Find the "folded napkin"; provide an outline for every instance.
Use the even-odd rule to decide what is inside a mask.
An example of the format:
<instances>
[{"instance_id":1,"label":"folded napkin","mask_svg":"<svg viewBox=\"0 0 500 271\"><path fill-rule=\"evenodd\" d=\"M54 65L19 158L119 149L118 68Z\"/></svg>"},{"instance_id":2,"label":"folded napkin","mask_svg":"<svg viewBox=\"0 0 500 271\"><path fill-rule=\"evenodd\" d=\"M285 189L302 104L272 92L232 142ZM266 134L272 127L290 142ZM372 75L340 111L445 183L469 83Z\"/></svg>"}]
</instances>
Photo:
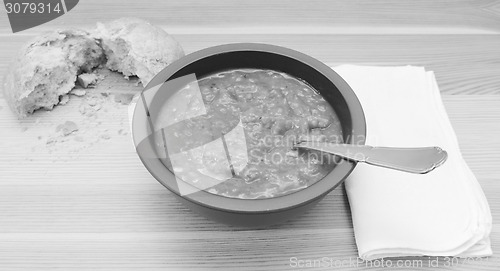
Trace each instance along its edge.
<instances>
[{"instance_id":1,"label":"folded napkin","mask_svg":"<svg viewBox=\"0 0 500 271\"><path fill-rule=\"evenodd\" d=\"M448 159L442 166L427 174L421 175L401 172L360 163L345 183L351 209L356 241L360 258L367 260L384 257L403 256L455 256L464 257L492 255L489 236L492 224L491 213L482 189L461 155L456 136L444 108L434 74L421 67L370 67L347 65L332 68L343 77L354 90L364 108L367 124L367 137L366 144L378 146L408 147L439 146L449 153Z\"/></svg>"}]
</instances>

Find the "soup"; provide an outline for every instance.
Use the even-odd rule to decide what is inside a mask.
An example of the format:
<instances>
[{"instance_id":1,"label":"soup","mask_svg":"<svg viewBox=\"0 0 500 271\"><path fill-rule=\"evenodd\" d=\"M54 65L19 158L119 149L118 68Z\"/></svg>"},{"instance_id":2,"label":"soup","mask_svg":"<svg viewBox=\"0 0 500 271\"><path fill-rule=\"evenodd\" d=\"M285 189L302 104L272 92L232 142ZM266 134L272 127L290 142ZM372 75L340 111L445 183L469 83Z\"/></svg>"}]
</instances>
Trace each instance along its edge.
<instances>
[{"instance_id":1,"label":"soup","mask_svg":"<svg viewBox=\"0 0 500 271\"><path fill-rule=\"evenodd\" d=\"M306 83L285 73L269 70L247 69L236 69L222 72L204 77L178 91L166 104L165 109L160 115L169 117L155 124L165 127L164 138L168 147L167 166L175 174L178 179L211 193L227 197L247 199L267 198L281 196L310 186L328 174L336 166L334 157L320 152L293 148L294 142L306 140L315 141L342 142L342 131L340 122L333 109L318 92Z\"/></svg>"}]
</instances>

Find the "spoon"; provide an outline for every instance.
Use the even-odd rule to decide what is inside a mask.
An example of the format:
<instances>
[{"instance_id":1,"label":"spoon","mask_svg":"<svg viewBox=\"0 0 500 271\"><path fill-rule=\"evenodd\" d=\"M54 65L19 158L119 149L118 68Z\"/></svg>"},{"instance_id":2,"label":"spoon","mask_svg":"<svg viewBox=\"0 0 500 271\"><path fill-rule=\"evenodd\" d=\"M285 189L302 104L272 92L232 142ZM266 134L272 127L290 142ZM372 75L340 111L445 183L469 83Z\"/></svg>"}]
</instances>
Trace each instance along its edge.
<instances>
[{"instance_id":1,"label":"spoon","mask_svg":"<svg viewBox=\"0 0 500 271\"><path fill-rule=\"evenodd\" d=\"M447 160L447 152L439 147L404 148L386 147L376 147L365 145L360 145L340 144L324 142L310 141L302 141L294 144L295 147L315 150L339 156L352 161L363 162L372 165L408 172L413 173L424 174L429 172L441 165Z\"/></svg>"}]
</instances>

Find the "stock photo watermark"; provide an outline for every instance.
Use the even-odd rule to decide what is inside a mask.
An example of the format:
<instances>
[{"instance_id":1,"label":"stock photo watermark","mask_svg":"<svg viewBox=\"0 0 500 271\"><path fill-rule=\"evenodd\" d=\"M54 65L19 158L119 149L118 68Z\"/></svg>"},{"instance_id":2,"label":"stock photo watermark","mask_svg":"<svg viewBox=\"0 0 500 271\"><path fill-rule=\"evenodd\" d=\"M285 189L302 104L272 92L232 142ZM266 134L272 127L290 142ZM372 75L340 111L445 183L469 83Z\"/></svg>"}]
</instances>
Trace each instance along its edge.
<instances>
[{"instance_id":1,"label":"stock photo watermark","mask_svg":"<svg viewBox=\"0 0 500 271\"><path fill-rule=\"evenodd\" d=\"M488 261L489 257L463 257L425 257L398 259L400 258L382 258L371 260L365 260L358 257L340 258L325 257L312 259L293 257L289 257L289 266L292 268L303 269L326 268L330 268L334 269L339 268L409 268L407 269L426 267L440 267L444 268L469 265L484 261Z\"/></svg>"}]
</instances>

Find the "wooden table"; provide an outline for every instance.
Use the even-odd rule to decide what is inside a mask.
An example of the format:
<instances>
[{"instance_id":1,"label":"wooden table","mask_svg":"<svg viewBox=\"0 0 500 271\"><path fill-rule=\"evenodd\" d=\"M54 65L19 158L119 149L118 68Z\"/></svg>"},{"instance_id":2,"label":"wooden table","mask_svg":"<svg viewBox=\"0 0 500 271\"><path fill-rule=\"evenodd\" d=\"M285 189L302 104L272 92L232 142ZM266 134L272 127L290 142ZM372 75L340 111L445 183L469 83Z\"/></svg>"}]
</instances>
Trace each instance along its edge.
<instances>
[{"instance_id":1,"label":"wooden table","mask_svg":"<svg viewBox=\"0 0 500 271\"><path fill-rule=\"evenodd\" d=\"M78 108L85 98L73 98L66 106L59 106L52 112L41 112L19 122L9 110L4 99L0 96L0 270L102 270L106 269L129 270L204 270L209 269L290 270L290 257L302 259L330 258L335 260L356 259L357 255L347 197L343 188L336 189L310 212L283 225L264 230L249 231L218 224L194 214L183 206L147 172L136 155L129 135L119 129L128 129L126 106L114 105L93 122L87 122L77 133L97 140L78 150L67 150L68 142L52 145L49 141L57 126L67 120L83 121ZM417 65L435 71L446 109L457 134L464 157L486 193L493 216L492 245L495 255L486 259L455 263L452 270L498 270L500 266L500 226L498 222L500 215L500 44L500 1L402 1L398 0L370 1L238 1L105 1L89 0L80 2L73 11L47 24L15 34L11 33L5 12L0 14L0 73L5 74L12 56L20 45L43 30L72 26L88 26L100 21L126 16L139 16L161 25L179 41L188 53L213 45L237 42L261 42L284 46L301 51L331 65L347 63L373 65ZM116 78L116 89L126 89L125 83ZM360 266L361 269L377 270L382 268ZM352 265L337 269L353 270ZM100 138L107 132L109 138ZM100 130L93 135L91 129Z\"/></svg>"}]
</instances>

